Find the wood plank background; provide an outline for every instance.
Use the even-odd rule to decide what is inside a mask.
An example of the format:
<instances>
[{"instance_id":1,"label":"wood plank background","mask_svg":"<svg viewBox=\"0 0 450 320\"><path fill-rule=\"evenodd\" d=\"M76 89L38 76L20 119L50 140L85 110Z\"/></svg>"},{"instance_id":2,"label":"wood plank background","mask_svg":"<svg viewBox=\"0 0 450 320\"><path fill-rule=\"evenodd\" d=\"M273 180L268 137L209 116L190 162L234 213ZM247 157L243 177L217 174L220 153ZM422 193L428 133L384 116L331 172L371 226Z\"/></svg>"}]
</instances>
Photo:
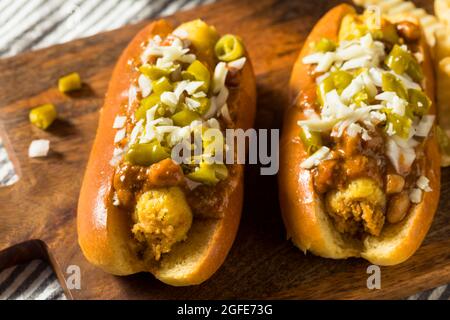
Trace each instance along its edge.
<instances>
[{"instance_id":1,"label":"wood plank background","mask_svg":"<svg viewBox=\"0 0 450 320\"><path fill-rule=\"evenodd\" d=\"M333 261L302 253L287 241L278 206L276 176L260 176L258 166L248 166L246 180L246 196L241 224L237 238L225 263L209 281L194 287L174 288L161 283L148 274L118 277L107 274L89 264L82 255L77 242L75 219L77 200L82 176L97 125L98 115L112 70L118 56L136 32L148 22L144 22L87 38L6 59L0 61L0 134L5 135L16 166L20 168L21 179L15 186L0 189L0 251L0 269L36 256L48 257L64 287L65 271L69 265L78 265L81 269L81 290L66 290L68 297L78 299L218 299L249 298L326 299L399 298L446 283L450 282L450 178L450 169L443 170L440 206L432 227L423 245L411 259L398 266L382 268L382 290L368 290L366 284L368 263L360 259ZM287 85L293 63L309 31L320 16L340 1L301 1L248 0L220 2L168 17L175 24L199 17L216 26L219 31L240 34L246 43L257 75L258 107L256 126L260 128L281 128L281 116L287 101ZM28 108L45 102L53 102L57 107L61 118L46 133L32 126L28 122ZM83 90L70 95L60 94L55 85L59 76L78 70L84 82ZM51 152L48 158L30 160L26 155L30 141L39 138L51 139ZM431 2L424 0L418 2L429 9Z\"/></svg>"}]
</instances>

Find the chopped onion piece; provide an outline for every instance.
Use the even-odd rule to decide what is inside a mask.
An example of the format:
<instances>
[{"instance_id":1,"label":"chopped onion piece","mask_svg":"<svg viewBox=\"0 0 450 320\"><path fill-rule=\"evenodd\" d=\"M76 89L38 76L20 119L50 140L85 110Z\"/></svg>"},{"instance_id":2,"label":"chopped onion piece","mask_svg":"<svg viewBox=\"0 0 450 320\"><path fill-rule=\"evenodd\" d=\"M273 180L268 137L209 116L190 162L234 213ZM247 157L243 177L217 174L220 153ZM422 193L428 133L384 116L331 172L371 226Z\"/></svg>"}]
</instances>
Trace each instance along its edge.
<instances>
[{"instance_id":1,"label":"chopped onion piece","mask_svg":"<svg viewBox=\"0 0 450 320\"><path fill-rule=\"evenodd\" d=\"M310 55L306 56L302 59L302 62L305 64L317 64L321 61L324 56L324 53L318 52L319 53L314 53Z\"/></svg>"},{"instance_id":2,"label":"chopped onion piece","mask_svg":"<svg viewBox=\"0 0 450 320\"><path fill-rule=\"evenodd\" d=\"M419 188L426 192L431 192L432 190L430 186L429 185L429 179L426 177L422 175L418 178L418 179L416 183Z\"/></svg>"},{"instance_id":3,"label":"chopped onion piece","mask_svg":"<svg viewBox=\"0 0 450 320\"><path fill-rule=\"evenodd\" d=\"M126 116L116 116L116 117L113 124L113 128L115 129L119 129L123 128L126 122L127 118Z\"/></svg>"},{"instance_id":4,"label":"chopped onion piece","mask_svg":"<svg viewBox=\"0 0 450 320\"><path fill-rule=\"evenodd\" d=\"M409 195L410 201L413 203L417 204L421 202L422 200L422 194L423 194L422 190L418 188L413 188L415 189L412 189Z\"/></svg>"},{"instance_id":5,"label":"chopped onion piece","mask_svg":"<svg viewBox=\"0 0 450 320\"><path fill-rule=\"evenodd\" d=\"M44 139L40 139L38 140L33 140L30 145L28 151L28 156L32 158L35 157L46 157L49 151L49 144L50 144L49 140Z\"/></svg>"},{"instance_id":6,"label":"chopped onion piece","mask_svg":"<svg viewBox=\"0 0 450 320\"><path fill-rule=\"evenodd\" d=\"M173 113L175 110L178 104L178 99L175 93L173 92L163 92L160 97L161 102L165 104L170 107L170 111Z\"/></svg>"},{"instance_id":7,"label":"chopped onion piece","mask_svg":"<svg viewBox=\"0 0 450 320\"><path fill-rule=\"evenodd\" d=\"M330 151L329 147L323 146L319 149L309 157L303 161L300 165L301 168L306 169L310 169L316 166L320 163L320 161L326 158Z\"/></svg>"},{"instance_id":8,"label":"chopped onion piece","mask_svg":"<svg viewBox=\"0 0 450 320\"><path fill-rule=\"evenodd\" d=\"M219 93L221 89L225 86L225 82L228 70L226 67L226 63L224 62L219 62L216 66L214 71L213 80L213 93L215 94Z\"/></svg>"},{"instance_id":9,"label":"chopped onion piece","mask_svg":"<svg viewBox=\"0 0 450 320\"><path fill-rule=\"evenodd\" d=\"M201 103L191 98L187 97L185 99L186 104L188 108L194 111L198 109L201 105Z\"/></svg>"},{"instance_id":10,"label":"chopped onion piece","mask_svg":"<svg viewBox=\"0 0 450 320\"><path fill-rule=\"evenodd\" d=\"M323 57L319 62L315 70L317 72L325 72L329 70L335 60L336 56L337 55L333 52L326 52Z\"/></svg>"},{"instance_id":11,"label":"chopped onion piece","mask_svg":"<svg viewBox=\"0 0 450 320\"><path fill-rule=\"evenodd\" d=\"M242 57L240 58L230 62L228 62L228 68L232 68L234 69L241 70L244 66L246 61L246 57Z\"/></svg>"},{"instance_id":12,"label":"chopped onion piece","mask_svg":"<svg viewBox=\"0 0 450 320\"><path fill-rule=\"evenodd\" d=\"M433 115L424 115L418 124L415 128L415 135L421 137L427 137L433 125L435 118L435 116Z\"/></svg>"},{"instance_id":13,"label":"chopped onion piece","mask_svg":"<svg viewBox=\"0 0 450 320\"><path fill-rule=\"evenodd\" d=\"M139 89L140 87L141 93L143 98L147 97L151 92L152 90L152 86L151 82L149 78L143 74L141 74L138 79Z\"/></svg>"},{"instance_id":14,"label":"chopped onion piece","mask_svg":"<svg viewBox=\"0 0 450 320\"><path fill-rule=\"evenodd\" d=\"M126 131L124 127L123 129L121 129L117 131L114 139L114 143L117 143L121 141L125 138L126 134Z\"/></svg>"}]
</instances>

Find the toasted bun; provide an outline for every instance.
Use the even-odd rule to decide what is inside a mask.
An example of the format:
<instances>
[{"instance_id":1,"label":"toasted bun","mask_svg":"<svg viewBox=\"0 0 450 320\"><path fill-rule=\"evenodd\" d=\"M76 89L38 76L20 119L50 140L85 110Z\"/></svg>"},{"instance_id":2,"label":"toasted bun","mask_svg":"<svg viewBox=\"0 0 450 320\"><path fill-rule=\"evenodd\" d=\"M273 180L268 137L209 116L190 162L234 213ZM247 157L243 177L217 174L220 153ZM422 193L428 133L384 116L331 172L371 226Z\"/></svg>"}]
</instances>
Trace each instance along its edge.
<instances>
[{"instance_id":1,"label":"toasted bun","mask_svg":"<svg viewBox=\"0 0 450 320\"><path fill-rule=\"evenodd\" d=\"M359 241L337 231L331 219L325 210L324 202L315 191L313 185L313 178L309 170L300 168L300 163L308 156L299 137L300 129L296 122L305 118L303 111L303 105L316 102L316 85L313 77L308 74L308 66L302 63L303 57L311 53L310 43L325 37L336 41L341 21L346 14L355 12L351 6L344 4L332 9L318 22L308 37L294 66L290 81L291 107L286 111L282 136L280 146L280 171L279 175L280 199L283 219L287 230L287 237L292 239L293 243L305 252L309 250L314 254L329 258L340 259L352 257L363 257L373 263L381 265L391 265L401 263L407 259L415 252L422 242L429 228L438 204L440 185L440 175L439 152L433 129L425 145L425 156L427 160L423 169L424 174L429 178L431 187L434 191L425 193L421 203L412 207L406 219L400 223L393 225L385 225L380 236L369 236L363 241ZM422 36L421 47L424 57L423 68L425 76L425 90L434 102L430 112L435 114L434 97L434 77L428 48Z\"/></svg>"},{"instance_id":2,"label":"toasted bun","mask_svg":"<svg viewBox=\"0 0 450 320\"><path fill-rule=\"evenodd\" d=\"M186 241L176 244L169 253L164 254L160 262L151 266L144 264L134 253L133 248L135 244L131 231L132 224L129 215L121 209L112 205L111 196L111 188L114 169L109 163L113 156L115 132L112 128L114 120L124 100L131 82L136 75L129 67L128 60L139 58L142 50L141 43L156 35L166 36L173 30L171 25L163 19L150 24L138 33L121 55L115 67L101 112L96 137L91 152L79 197L77 218L78 240L85 257L93 264L112 274L119 275L126 275L148 270L162 281L172 285L191 285L201 283L210 277L222 264L234 240L240 219L243 196L243 165L236 165L235 174L229 179L225 209L220 213L221 219L195 217ZM236 127L246 129L252 127L256 105L256 84L251 64L247 56L247 62L243 68L240 86L235 94L231 94L227 104L238 110Z\"/></svg>"}]
</instances>

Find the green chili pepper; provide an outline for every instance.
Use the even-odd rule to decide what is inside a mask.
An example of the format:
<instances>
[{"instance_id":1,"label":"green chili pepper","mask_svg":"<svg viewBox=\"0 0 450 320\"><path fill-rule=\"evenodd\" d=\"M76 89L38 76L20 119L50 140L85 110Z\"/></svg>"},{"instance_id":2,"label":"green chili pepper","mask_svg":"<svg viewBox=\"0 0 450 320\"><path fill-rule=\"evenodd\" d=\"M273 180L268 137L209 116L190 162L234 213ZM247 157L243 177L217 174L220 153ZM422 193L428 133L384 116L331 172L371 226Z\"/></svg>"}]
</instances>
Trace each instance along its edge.
<instances>
[{"instance_id":1,"label":"green chili pepper","mask_svg":"<svg viewBox=\"0 0 450 320\"><path fill-rule=\"evenodd\" d=\"M317 90L317 97L320 104L323 106L326 93L335 89L336 89L339 94L352 82L353 76L349 72L338 70L333 72L318 85Z\"/></svg>"},{"instance_id":2,"label":"green chili pepper","mask_svg":"<svg viewBox=\"0 0 450 320\"><path fill-rule=\"evenodd\" d=\"M332 51L336 50L336 45L333 41L329 39L324 37L319 40L315 46L315 51L321 52L325 52Z\"/></svg>"},{"instance_id":3,"label":"green chili pepper","mask_svg":"<svg viewBox=\"0 0 450 320\"><path fill-rule=\"evenodd\" d=\"M200 117L198 113L193 111L186 108L176 113L172 116L173 123L177 126L179 126L183 127L188 125L194 121L200 119Z\"/></svg>"},{"instance_id":4,"label":"green chili pepper","mask_svg":"<svg viewBox=\"0 0 450 320\"><path fill-rule=\"evenodd\" d=\"M154 80L152 83L152 88L153 92L157 94L161 94L166 91L173 91L173 85L167 77L163 76L157 80Z\"/></svg>"},{"instance_id":5,"label":"green chili pepper","mask_svg":"<svg viewBox=\"0 0 450 320\"><path fill-rule=\"evenodd\" d=\"M394 75L390 73L389 73L384 72L382 76L382 90L385 91L395 92L399 97L403 99L408 100L408 94L406 90L400 80Z\"/></svg>"},{"instance_id":6,"label":"green chili pepper","mask_svg":"<svg viewBox=\"0 0 450 320\"><path fill-rule=\"evenodd\" d=\"M228 34L221 37L215 46L215 53L218 59L222 61L226 61L227 62L235 60L242 57L244 54L244 47L240 39L236 36Z\"/></svg>"},{"instance_id":7,"label":"green chili pepper","mask_svg":"<svg viewBox=\"0 0 450 320\"><path fill-rule=\"evenodd\" d=\"M152 165L150 164L156 163L170 156L169 150L166 148L161 146L160 142L154 142L150 143L140 143L132 145L129 149L125 156L126 161L136 165L147 166Z\"/></svg>"},{"instance_id":8,"label":"green chili pepper","mask_svg":"<svg viewBox=\"0 0 450 320\"><path fill-rule=\"evenodd\" d=\"M57 117L57 113L54 105L47 103L49 104L44 104L40 106L36 107L31 110L29 114L29 118L30 122L39 128L44 130L48 128L53 122L56 118Z\"/></svg>"},{"instance_id":9,"label":"green chili pepper","mask_svg":"<svg viewBox=\"0 0 450 320\"><path fill-rule=\"evenodd\" d=\"M395 113L388 109L384 109L382 110L386 115L387 121L386 129L387 131L388 127L391 123L394 130L397 135L403 138L408 138L412 122L411 118L407 115L401 116Z\"/></svg>"},{"instance_id":10,"label":"green chili pepper","mask_svg":"<svg viewBox=\"0 0 450 320\"><path fill-rule=\"evenodd\" d=\"M387 57L385 61L386 65L396 73L401 75L406 72L414 81L419 81L423 79L423 74L420 66L416 59L408 52L404 50L398 45L396 44L391 51Z\"/></svg>"},{"instance_id":11,"label":"green chili pepper","mask_svg":"<svg viewBox=\"0 0 450 320\"><path fill-rule=\"evenodd\" d=\"M414 89L409 89L408 91L409 101L409 105L415 115L420 116L427 114L432 102L431 101L426 94L422 91Z\"/></svg>"},{"instance_id":12,"label":"green chili pepper","mask_svg":"<svg viewBox=\"0 0 450 320\"><path fill-rule=\"evenodd\" d=\"M200 88L201 92L202 91L208 92L210 84L210 73L207 67L200 62L199 60L195 60L187 69L185 73L184 72L184 76L185 78L188 73L190 78L191 77L197 81L203 81L203 85Z\"/></svg>"},{"instance_id":13,"label":"green chili pepper","mask_svg":"<svg viewBox=\"0 0 450 320\"><path fill-rule=\"evenodd\" d=\"M210 185L216 185L219 181L224 179L228 177L228 170L225 164L208 164L204 162L201 162L198 167L196 167L194 171L186 175L188 178L195 181Z\"/></svg>"},{"instance_id":14,"label":"green chili pepper","mask_svg":"<svg viewBox=\"0 0 450 320\"><path fill-rule=\"evenodd\" d=\"M173 68L166 69L158 67L155 65L147 64L143 64L143 65L139 67L139 71L148 77L152 80L157 80L162 77L167 77L174 71Z\"/></svg>"},{"instance_id":15,"label":"green chili pepper","mask_svg":"<svg viewBox=\"0 0 450 320\"><path fill-rule=\"evenodd\" d=\"M322 146L322 142L321 135L319 132L311 132L307 135L303 128L300 128L300 138L308 154L311 154L318 150Z\"/></svg>"}]
</instances>

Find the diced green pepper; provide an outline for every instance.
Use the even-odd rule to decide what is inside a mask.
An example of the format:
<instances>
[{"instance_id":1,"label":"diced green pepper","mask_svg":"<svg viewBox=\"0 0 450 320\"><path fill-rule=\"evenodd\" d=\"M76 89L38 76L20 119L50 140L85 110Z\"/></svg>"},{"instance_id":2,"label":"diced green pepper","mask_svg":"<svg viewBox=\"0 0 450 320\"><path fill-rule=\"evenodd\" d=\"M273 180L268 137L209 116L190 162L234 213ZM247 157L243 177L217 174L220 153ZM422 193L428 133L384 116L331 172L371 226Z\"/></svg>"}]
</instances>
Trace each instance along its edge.
<instances>
[{"instance_id":1,"label":"diced green pepper","mask_svg":"<svg viewBox=\"0 0 450 320\"><path fill-rule=\"evenodd\" d=\"M155 105L160 103L160 95L156 93L152 93L151 95L141 100L140 105L140 107L136 110L135 114L135 118L138 120L145 119L147 110L148 110Z\"/></svg>"},{"instance_id":2,"label":"diced green pepper","mask_svg":"<svg viewBox=\"0 0 450 320\"><path fill-rule=\"evenodd\" d=\"M427 95L422 91L414 89L409 89L408 92L409 100L409 104L411 108L413 113L418 116L422 116L426 114L427 114L432 102L431 101Z\"/></svg>"},{"instance_id":3,"label":"diced green pepper","mask_svg":"<svg viewBox=\"0 0 450 320\"><path fill-rule=\"evenodd\" d=\"M354 102L357 106L361 106L363 103L367 105L370 101L370 96L367 90L363 89L354 95L351 100L352 100L353 104Z\"/></svg>"},{"instance_id":4,"label":"diced green pepper","mask_svg":"<svg viewBox=\"0 0 450 320\"><path fill-rule=\"evenodd\" d=\"M179 126L183 127L188 125L194 121L200 119L200 118L199 114L193 111L186 108L176 113L172 116L173 123L177 126Z\"/></svg>"},{"instance_id":5,"label":"diced green pepper","mask_svg":"<svg viewBox=\"0 0 450 320\"><path fill-rule=\"evenodd\" d=\"M132 145L128 151L125 156L126 161L136 165L147 166L152 165L150 164L156 163L170 156L169 150L166 148L161 146L160 142L154 142L150 143L140 143Z\"/></svg>"},{"instance_id":6,"label":"diced green pepper","mask_svg":"<svg viewBox=\"0 0 450 320\"><path fill-rule=\"evenodd\" d=\"M338 70L333 72L318 85L317 90L317 97L320 104L323 105L325 96L330 90L336 89L339 94L352 82L353 76L349 72Z\"/></svg>"},{"instance_id":7,"label":"diced green pepper","mask_svg":"<svg viewBox=\"0 0 450 320\"><path fill-rule=\"evenodd\" d=\"M385 91L394 92L401 98L405 100L408 100L408 94L406 90L400 80L394 75L390 73L385 72L382 76L382 90Z\"/></svg>"},{"instance_id":8,"label":"diced green pepper","mask_svg":"<svg viewBox=\"0 0 450 320\"><path fill-rule=\"evenodd\" d=\"M315 46L315 51L321 52L325 52L332 51L336 50L336 44L331 40L327 38L324 37L320 39Z\"/></svg>"},{"instance_id":9,"label":"diced green pepper","mask_svg":"<svg viewBox=\"0 0 450 320\"><path fill-rule=\"evenodd\" d=\"M44 130L48 128L53 122L56 118L57 117L57 113L54 105L52 104L47 103L32 109L29 114L29 118L30 122L39 128Z\"/></svg>"},{"instance_id":10,"label":"diced green pepper","mask_svg":"<svg viewBox=\"0 0 450 320\"><path fill-rule=\"evenodd\" d=\"M81 89L82 85L81 79L79 74L75 72L74 72L58 79L58 90L61 92L67 92L75 90Z\"/></svg>"},{"instance_id":11,"label":"diced green pepper","mask_svg":"<svg viewBox=\"0 0 450 320\"><path fill-rule=\"evenodd\" d=\"M230 34L226 34L219 39L215 46L215 52L216 56L219 60L229 62L238 59L244 55L244 47L240 39L236 36Z\"/></svg>"},{"instance_id":12,"label":"diced green pepper","mask_svg":"<svg viewBox=\"0 0 450 320\"><path fill-rule=\"evenodd\" d=\"M189 179L209 185L213 185L217 184L220 180L225 179L228 175L228 171L227 167L223 164L208 164L202 161L196 169L192 172L186 175Z\"/></svg>"},{"instance_id":13,"label":"diced green pepper","mask_svg":"<svg viewBox=\"0 0 450 320\"><path fill-rule=\"evenodd\" d=\"M311 154L318 150L322 145L322 141L321 134L318 132L311 132L307 135L303 128L300 128L300 138L308 154Z\"/></svg>"},{"instance_id":14,"label":"diced green pepper","mask_svg":"<svg viewBox=\"0 0 450 320\"><path fill-rule=\"evenodd\" d=\"M173 85L167 77L163 76L157 80L155 80L152 82L152 86L153 92L157 94L161 94L166 91L173 91Z\"/></svg>"},{"instance_id":15,"label":"diced green pepper","mask_svg":"<svg viewBox=\"0 0 450 320\"><path fill-rule=\"evenodd\" d=\"M391 123L394 130L397 135L404 139L408 138L412 122L411 118L406 115L402 116L399 115L395 113L388 109L383 109L386 115L387 120L386 129L386 131L389 127L389 123L390 125Z\"/></svg>"},{"instance_id":16,"label":"diced green pepper","mask_svg":"<svg viewBox=\"0 0 450 320\"><path fill-rule=\"evenodd\" d=\"M398 45L396 44L388 55L385 60L386 65L396 73L401 75L406 72L414 81L419 81L423 79L423 74L420 66L416 59L408 52L404 50Z\"/></svg>"},{"instance_id":17,"label":"diced green pepper","mask_svg":"<svg viewBox=\"0 0 450 320\"><path fill-rule=\"evenodd\" d=\"M196 60L187 68L186 73L187 73L197 81L203 81L203 85L200 88L201 92L202 91L208 92L210 84L210 78L211 76L209 71L207 67L200 62L199 60Z\"/></svg>"},{"instance_id":18,"label":"diced green pepper","mask_svg":"<svg viewBox=\"0 0 450 320\"><path fill-rule=\"evenodd\" d=\"M172 68L166 69L158 67L155 65L147 64L143 64L143 65L139 67L139 71L148 77L152 80L157 80L162 77L167 77L172 73L170 72L175 71Z\"/></svg>"}]
</instances>

